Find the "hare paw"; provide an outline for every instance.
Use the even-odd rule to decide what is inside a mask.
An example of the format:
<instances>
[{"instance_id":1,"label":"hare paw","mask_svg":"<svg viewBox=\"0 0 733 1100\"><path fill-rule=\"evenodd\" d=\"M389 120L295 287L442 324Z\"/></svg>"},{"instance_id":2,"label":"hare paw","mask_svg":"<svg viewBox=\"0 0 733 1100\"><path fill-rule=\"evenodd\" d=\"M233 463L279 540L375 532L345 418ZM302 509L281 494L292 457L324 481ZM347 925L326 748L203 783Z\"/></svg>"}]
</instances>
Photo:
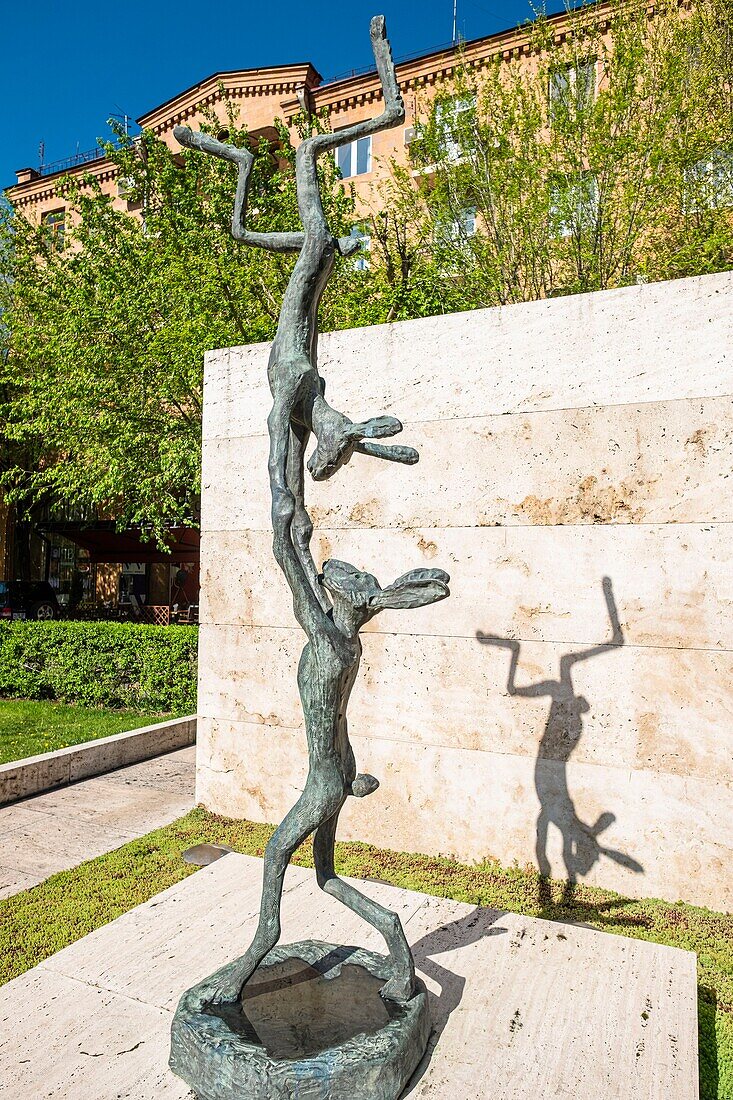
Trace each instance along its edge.
<instances>
[{"instance_id":1,"label":"hare paw","mask_svg":"<svg viewBox=\"0 0 733 1100\"><path fill-rule=\"evenodd\" d=\"M355 797L361 798L373 793L379 786L379 782L375 777L368 774L358 774L351 784L351 794Z\"/></svg>"}]
</instances>

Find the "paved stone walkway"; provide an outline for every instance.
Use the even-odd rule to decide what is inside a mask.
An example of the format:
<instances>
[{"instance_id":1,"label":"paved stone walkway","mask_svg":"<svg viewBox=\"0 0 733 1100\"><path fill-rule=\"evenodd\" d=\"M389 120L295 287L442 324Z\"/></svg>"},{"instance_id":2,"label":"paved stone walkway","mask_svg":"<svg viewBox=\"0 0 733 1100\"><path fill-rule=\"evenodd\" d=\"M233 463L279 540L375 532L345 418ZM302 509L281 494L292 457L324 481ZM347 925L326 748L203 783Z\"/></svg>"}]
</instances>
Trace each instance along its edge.
<instances>
[{"instance_id":1,"label":"paved stone walkway","mask_svg":"<svg viewBox=\"0 0 733 1100\"><path fill-rule=\"evenodd\" d=\"M697 1024L695 955L689 952L578 927L493 911L371 882L362 887L369 896L398 913L429 991L433 1036L429 1051L406 1094L412 1100L692 1100L697 1097ZM251 938L257 923L262 877L262 861L231 853L52 956L0 989L0 1095L14 1100L190 1100L189 1088L168 1070L171 1020L182 992L233 958ZM330 943L363 946L383 953L385 944L376 930L318 888L313 870L290 867L283 896L283 943L294 943L314 935ZM355 1079L354 1100L364 1093Z\"/></svg>"},{"instance_id":2,"label":"paved stone walkway","mask_svg":"<svg viewBox=\"0 0 733 1100\"><path fill-rule=\"evenodd\" d=\"M53 874L72 867L122 845L187 813L194 803L195 745L34 797L0 808L0 899L41 882Z\"/></svg>"}]
</instances>

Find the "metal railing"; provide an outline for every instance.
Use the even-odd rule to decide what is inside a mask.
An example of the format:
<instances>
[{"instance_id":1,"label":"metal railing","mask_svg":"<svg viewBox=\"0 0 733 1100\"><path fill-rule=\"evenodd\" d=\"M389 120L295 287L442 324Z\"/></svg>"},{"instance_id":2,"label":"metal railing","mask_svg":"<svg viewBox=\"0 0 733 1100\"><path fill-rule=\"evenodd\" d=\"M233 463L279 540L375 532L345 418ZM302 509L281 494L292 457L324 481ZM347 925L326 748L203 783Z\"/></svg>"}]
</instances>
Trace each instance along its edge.
<instances>
[{"instance_id":1,"label":"metal railing","mask_svg":"<svg viewBox=\"0 0 733 1100\"><path fill-rule=\"evenodd\" d=\"M42 164L37 168L38 175L45 176L68 170L84 164L91 163L104 158L107 155L105 150L97 146L96 148L82 152L77 153L64 159L46 164Z\"/></svg>"},{"instance_id":2,"label":"metal railing","mask_svg":"<svg viewBox=\"0 0 733 1100\"><path fill-rule=\"evenodd\" d=\"M462 39L458 41L444 42L427 50L423 49L404 54L395 58L395 64L399 65L404 62L417 59L435 53L455 49L465 44ZM321 89L327 85L349 79L353 77L365 75L377 71L373 64L353 69L327 78L320 87Z\"/></svg>"}]
</instances>

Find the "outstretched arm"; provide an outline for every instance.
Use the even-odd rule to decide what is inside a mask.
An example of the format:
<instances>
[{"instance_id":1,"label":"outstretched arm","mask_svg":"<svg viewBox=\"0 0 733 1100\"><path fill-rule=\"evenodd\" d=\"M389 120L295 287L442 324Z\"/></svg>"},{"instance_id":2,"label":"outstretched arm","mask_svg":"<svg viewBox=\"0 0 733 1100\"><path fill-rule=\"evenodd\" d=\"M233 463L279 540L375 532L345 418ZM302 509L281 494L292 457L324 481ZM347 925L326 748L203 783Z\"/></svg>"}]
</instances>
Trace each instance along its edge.
<instances>
[{"instance_id":1,"label":"outstretched arm","mask_svg":"<svg viewBox=\"0 0 733 1100\"><path fill-rule=\"evenodd\" d=\"M248 149L240 148L219 141L211 135L192 131L189 127L175 126L174 135L180 144L188 148L200 151L237 164L238 168L238 177L232 224L232 233L235 238L246 244L274 252L288 252L299 251L303 246L304 234L295 232L289 233L261 233L251 232L246 229L246 216L248 196L254 157Z\"/></svg>"},{"instance_id":2,"label":"outstretched arm","mask_svg":"<svg viewBox=\"0 0 733 1100\"><path fill-rule=\"evenodd\" d=\"M476 631L477 640L482 644L492 645L502 648L509 648L511 656L507 682L507 691L509 695L523 697L539 697L552 694L555 686L555 681L541 681L535 684L518 687L515 682L520 652L520 643L518 639L505 638Z\"/></svg>"},{"instance_id":3,"label":"outstretched arm","mask_svg":"<svg viewBox=\"0 0 733 1100\"><path fill-rule=\"evenodd\" d=\"M390 45L386 35L386 24L384 16L378 15L371 20L370 33L375 60L382 87L384 99L384 111L376 118L357 123L349 127L330 133L317 135L304 141L302 147L309 147L317 154L324 151L333 150L359 138L371 135L404 122L405 116L404 103L400 92Z\"/></svg>"},{"instance_id":4,"label":"outstretched arm","mask_svg":"<svg viewBox=\"0 0 733 1100\"><path fill-rule=\"evenodd\" d=\"M581 662L608 651L611 648L623 646L625 640L616 605L610 577L604 577L602 583L603 591L612 632L612 636L610 641L598 644L580 652L568 654L561 659L569 665Z\"/></svg>"}]
</instances>

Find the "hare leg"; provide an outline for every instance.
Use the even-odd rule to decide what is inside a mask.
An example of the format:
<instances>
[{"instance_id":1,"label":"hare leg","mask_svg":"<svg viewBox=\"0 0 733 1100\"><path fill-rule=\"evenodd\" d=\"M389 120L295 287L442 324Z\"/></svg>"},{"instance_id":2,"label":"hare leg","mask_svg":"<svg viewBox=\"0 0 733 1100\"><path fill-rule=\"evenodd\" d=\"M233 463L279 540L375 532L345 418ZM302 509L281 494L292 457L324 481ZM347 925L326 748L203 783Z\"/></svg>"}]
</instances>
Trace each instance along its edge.
<instances>
[{"instance_id":1,"label":"hare leg","mask_svg":"<svg viewBox=\"0 0 733 1100\"><path fill-rule=\"evenodd\" d=\"M270 447L268 467L270 480L272 516L274 539L273 547L276 559L281 566L287 552L287 544L290 539L290 527L295 511L295 502L293 494L288 485L287 472L290 441L290 408L287 402L276 399L268 418L268 427L270 438Z\"/></svg>"},{"instance_id":2,"label":"hare leg","mask_svg":"<svg viewBox=\"0 0 733 1100\"><path fill-rule=\"evenodd\" d=\"M314 859L318 884L325 892L335 897L379 931L386 941L393 968L393 975L380 992L383 997L402 1003L409 1001L414 993L414 963L398 915L371 900L336 875L334 865L334 846L338 812L318 827L314 839Z\"/></svg>"},{"instance_id":3,"label":"hare leg","mask_svg":"<svg viewBox=\"0 0 733 1100\"><path fill-rule=\"evenodd\" d=\"M313 525L304 503L304 454L309 435L308 429L291 423L289 446L287 461L287 478L288 486L295 499L294 512L291 528L292 541L308 581L324 611L329 612L330 605L325 592L318 580L318 571L311 554L310 545L313 529Z\"/></svg>"},{"instance_id":4,"label":"hare leg","mask_svg":"<svg viewBox=\"0 0 733 1100\"><path fill-rule=\"evenodd\" d=\"M297 848L334 810L334 806L344 797L342 791L338 790L338 800L334 801L335 792L330 789L320 790L314 795L312 785L308 782L302 796L286 816L271 838L265 850L262 893L259 923L253 941L245 953L210 992L209 1003L231 1003L239 998L242 988L270 950L278 943L281 934L280 911L284 878L290 859Z\"/></svg>"}]
</instances>

